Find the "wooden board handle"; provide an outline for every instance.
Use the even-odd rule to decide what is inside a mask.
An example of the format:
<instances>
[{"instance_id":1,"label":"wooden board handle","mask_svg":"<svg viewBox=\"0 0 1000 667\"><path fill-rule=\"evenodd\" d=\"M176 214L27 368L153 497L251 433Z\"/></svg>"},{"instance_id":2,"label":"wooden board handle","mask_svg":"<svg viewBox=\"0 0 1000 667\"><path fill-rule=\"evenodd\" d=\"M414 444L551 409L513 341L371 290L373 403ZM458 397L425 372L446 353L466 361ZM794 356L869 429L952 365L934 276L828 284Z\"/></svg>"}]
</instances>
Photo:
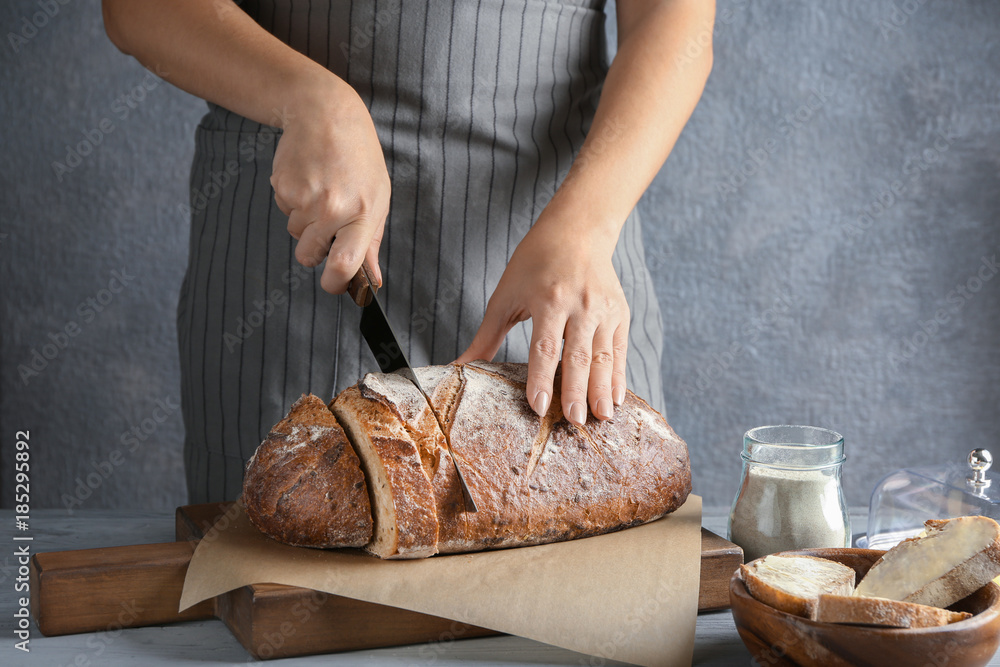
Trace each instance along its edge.
<instances>
[{"instance_id":1,"label":"wooden board handle","mask_svg":"<svg viewBox=\"0 0 1000 667\"><path fill-rule=\"evenodd\" d=\"M215 599L206 600L182 612L177 611L187 567L196 546L195 542L150 544L34 554L30 565L31 610L42 635L53 636L85 632L114 631L124 627L140 627L181 621L212 618L215 614Z\"/></svg>"}]
</instances>

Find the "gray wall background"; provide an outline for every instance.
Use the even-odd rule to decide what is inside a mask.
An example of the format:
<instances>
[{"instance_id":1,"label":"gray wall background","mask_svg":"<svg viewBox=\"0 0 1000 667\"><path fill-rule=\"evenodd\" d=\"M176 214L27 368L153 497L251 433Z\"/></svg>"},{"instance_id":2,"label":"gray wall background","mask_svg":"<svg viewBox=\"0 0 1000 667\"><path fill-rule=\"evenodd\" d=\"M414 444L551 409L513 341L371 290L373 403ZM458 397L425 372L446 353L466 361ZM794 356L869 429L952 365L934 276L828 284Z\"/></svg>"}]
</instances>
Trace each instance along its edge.
<instances>
[{"instance_id":1,"label":"gray wall background","mask_svg":"<svg viewBox=\"0 0 1000 667\"><path fill-rule=\"evenodd\" d=\"M691 448L696 489L709 505L728 505L739 481L741 435L749 427L769 423L807 423L839 429L847 439L845 484L850 504L865 504L878 478L895 467L960 460L970 448L994 446L1000 426L1000 283L994 263L1000 254L1000 4L991 0L809 1L718 0L714 69L703 99L669 160L640 204L646 228L646 253L658 287L668 332L662 368L670 421ZM185 263L188 221L184 211L194 130L205 104L157 80L105 39L97 1L73 0L48 17L34 0L17 0L0 6L3 33L0 105L3 143L0 250L3 284L0 420L3 447L0 506L11 507L15 431L30 429L32 506L40 507L169 509L185 501L176 350L174 314ZM67 163L68 145L94 143L91 153ZM77 482L96 472L102 480L89 495ZM124 272L125 285L117 294L108 289L114 271ZM35 351L38 373L22 380L19 365L31 366ZM696 53L709 29L689 45Z\"/></svg>"}]
</instances>

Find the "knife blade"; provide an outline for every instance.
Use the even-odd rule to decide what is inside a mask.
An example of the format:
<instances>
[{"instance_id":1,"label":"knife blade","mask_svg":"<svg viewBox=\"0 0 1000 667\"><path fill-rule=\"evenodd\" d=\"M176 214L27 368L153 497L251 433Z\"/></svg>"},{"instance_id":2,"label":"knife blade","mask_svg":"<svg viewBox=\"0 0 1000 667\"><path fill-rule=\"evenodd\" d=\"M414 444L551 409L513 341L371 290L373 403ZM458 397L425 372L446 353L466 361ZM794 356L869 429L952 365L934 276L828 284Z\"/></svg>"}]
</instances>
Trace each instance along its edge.
<instances>
[{"instance_id":1,"label":"knife blade","mask_svg":"<svg viewBox=\"0 0 1000 667\"><path fill-rule=\"evenodd\" d=\"M423 396L436 420L443 435L463 493L466 512L478 512L477 507L451 445L449 436L439 415L432 404L429 396L413 370L387 318L384 310L377 297L377 290L380 285L376 285L370 268L366 260L358 272L349 284L348 291L356 304L362 307L360 330L382 372L401 375L414 384Z\"/></svg>"}]
</instances>

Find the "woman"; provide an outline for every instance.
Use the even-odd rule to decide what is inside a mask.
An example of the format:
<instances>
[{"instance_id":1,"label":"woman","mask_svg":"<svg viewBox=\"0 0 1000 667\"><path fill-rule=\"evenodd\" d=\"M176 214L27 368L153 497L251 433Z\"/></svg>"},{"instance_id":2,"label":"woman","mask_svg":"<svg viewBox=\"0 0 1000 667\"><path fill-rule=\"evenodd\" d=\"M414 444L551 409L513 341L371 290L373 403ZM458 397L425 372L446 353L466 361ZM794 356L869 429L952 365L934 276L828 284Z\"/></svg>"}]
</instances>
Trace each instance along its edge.
<instances>
[{"instance_id":1,"label":"woman","mask_svg":"<svg viewBox=\"0 0 1000 667\"><path fill-rule=\"evenodd\" d=\"M666 158L699 98L711 66L712 0L618 0L619 49L610 69L605 62L603 0L428 0L251 0L238 6L229 0L178 0L168 3L103 0L107 32L116 45L181 88L208 100L210 109L198 128L193 169L190 260L178 307L187 478L190 502L232 499L240 493L243 464L267 431L303 391L329 397L375 367L358 333L359 310L341 294L366 257L384 286L379 293L414 365L480 358L529 362L527 396L534 410L546 413L558 378L563 412L571 422L611 418L627 386L662 411L660 314L643 258L640 223L632 208Z\"/></svg>"}]
</instances>

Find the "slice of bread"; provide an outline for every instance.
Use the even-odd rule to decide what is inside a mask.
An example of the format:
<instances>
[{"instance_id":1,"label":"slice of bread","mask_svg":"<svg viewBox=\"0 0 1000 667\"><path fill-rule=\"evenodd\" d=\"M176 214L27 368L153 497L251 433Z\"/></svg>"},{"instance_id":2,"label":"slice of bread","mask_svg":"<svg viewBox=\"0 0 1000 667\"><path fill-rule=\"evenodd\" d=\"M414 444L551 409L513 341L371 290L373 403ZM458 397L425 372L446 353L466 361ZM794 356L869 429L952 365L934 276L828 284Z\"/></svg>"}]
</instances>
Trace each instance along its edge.
<instances>
[{"instance_id":1,"label":"slice of bread","mask_svg":"<svg viewBox=\"0 0 1000 667\"><path fill-rule=\"evenodd\" d=\"M883 598L939 607L947 607L982 587L1000 574L1000 525L989 517L971 516L944 520L926 521L923 535L903 541L885 553L871 568L859 584L855 593L859 596Z\"/></svg>"},{"instance_id":2,"label":"slice of bread","mask_svg":"<svg viewBox=\"0 0 1000 667\"><path fill-rule=\"evenodd\" d=\"M770 555L740 567L741 577L751 595L756 599L781 611L808 618L813 616L818 597L823 594L849 595L853 592L856 574L852 568L832 560L803 555L791 556Z\"/></svg>"},{"instance_id":3,"label":"slice of bread","mask_svg":"<svg viewBox=\"0 0 1000 667\"><path fill-rule=\"evenodd\" d=\"M374 524L371 542L365 548L370 552L384 559L428 557L438 552L439 529L434 491L423 466L421 454L423 436L407 428L399 412L415 405L426 410L426 402L413 384L401 376L368 374L370 382L353 386L342 392L330 406L357 450L370 492ZM408 404L391 398L398 394L410 397Z\"/></svg>"},{"instance_id":4,"label":"slice of bread","mask_svg":"<svg viewBox=\"0 0 1000 667\"><path fill-rule=\"evenodd\" d=\"M931 606L871 597L823 594L819 596L814 612L813 620L821 622L867 625L891 628L920 628L940 626L971 618L972 614L965 612L955 612Z\"/></svg>"}]
</instances>

